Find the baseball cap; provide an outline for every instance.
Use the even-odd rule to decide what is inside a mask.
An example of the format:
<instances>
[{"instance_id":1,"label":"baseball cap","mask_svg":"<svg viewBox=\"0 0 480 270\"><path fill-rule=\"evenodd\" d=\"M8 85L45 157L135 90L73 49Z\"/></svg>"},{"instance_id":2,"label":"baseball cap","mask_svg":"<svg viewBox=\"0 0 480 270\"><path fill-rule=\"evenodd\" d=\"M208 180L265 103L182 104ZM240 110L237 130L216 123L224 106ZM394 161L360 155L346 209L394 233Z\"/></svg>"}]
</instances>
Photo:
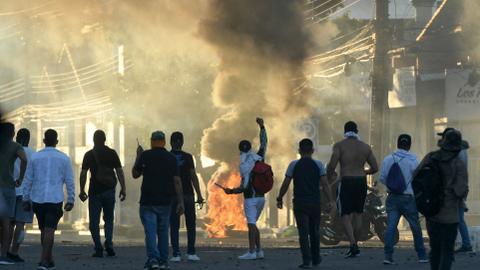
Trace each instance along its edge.
<instances>
[{"instance_id":1,"label":"baseball cap","mask_svg":"<svg viewBox=\"0 0 480 270\"><path fill-rule=\"evenodd\" d=\"M165 134L161 131L154 131L151 136L151 140L165 140Z\"/></svg>"},{"instance_id":2,"label":"baseball cap","mask_svg":"<svg viewBox=\"0 0 480 270\"><path fill-rule=\"evenodd\" d=\"M442 136L442 137L449 131L450 131L455 129L451 127L447 127L443 132L439 133L437 133L438 136Z\"/></svg>"}]
</instances>

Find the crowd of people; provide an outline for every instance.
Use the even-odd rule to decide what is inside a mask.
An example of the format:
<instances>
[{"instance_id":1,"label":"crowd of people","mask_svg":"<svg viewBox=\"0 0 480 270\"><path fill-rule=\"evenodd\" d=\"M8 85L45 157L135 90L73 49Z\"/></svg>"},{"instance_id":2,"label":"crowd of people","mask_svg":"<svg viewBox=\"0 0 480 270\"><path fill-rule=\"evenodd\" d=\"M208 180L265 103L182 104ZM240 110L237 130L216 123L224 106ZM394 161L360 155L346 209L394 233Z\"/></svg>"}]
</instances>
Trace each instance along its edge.
<instances>
[{"instance_id":1,"label":"crowd of people","mask_svg":"<svg viewBox=\"0 0 480 270\"><path fill-rule=\"evenodd\" d=\"M344 125L344 139L334 144L332 154L327 166L312 157L315 151L313 141L303 138L299 143L299 159L291 162L288 166L277 197L277 206L282 210L284 197L293 181L293 210L297 225L302 262L299 266L304 270L321 264L320 245L321 198L324 193L329 201L322 209L340 216L350 243L346 258L359 257L358 236L362 226L362 217L368 188L367 177L380 171L379 180L387 189L386 205L388 220L385 235L384 264L395 264L394 255L395 234L400 218L404 217L411 227L419 263L430 263L432 270L449 269L454 261L454 247L458 229L462 238L462 247L456 252L467 252L472 250L464 215L468 208L465 203L468 192L467 155L468 143L463 141L460 131L450 128L439 134L438 149L430 153L419 163L415 154L411 152L412 137L402 133L397 140L397 150L384 158L380 170L370 145L361 141L356 123L349 121ZM49 128L44 135L45 148L36 152L29 148L30 132L26 129L20 129L15 137L14 124L1 122L0 185L1 265L8 265L25 261L18 254L25 235L25 223L32 223L35 213L41 233L42 250L38 270L55 270L53 251L55 231L64 211L72 211L75 201L75 188L71 159L57 149L58 133ZM150 138L151 146L148 151L138 144L136 158L131 173L134 179L142 177L139 213L144 228L147 259L143 269L169 269L169 262L182 262L182 257L179 244L180 215L185 215L187 231L187 261L200 261L195 249L196 227L196 204L202 207L204 203L192 155L182 150L184 139L182 132L173 132L170 137L171 151L166 150L166 135L161 131L154 131ZM94 148L85 154L80 175L80 188L79 199L83 202L88 200L89 227L94 245L93 257L115 256L113 240L116 187L120 183L119 200L124 201L127 195L124 172L117 152L105 145L107 135L98 129L93 136ZM244 209L248 230L249 250L237 258L241 260L253 260L266 258L261 246L261 236L257 223L265 204L265 195L271 188L269 166L265 165L268 141L264 120L257 117L260 134L260 146L256 152L249 140L239 142L239 169L241 181L237 188L222 187L226 194L244 194ZM430 245L430 254L428 258L420 225L416 181L423 176L427 167L438 170L442 201L436 212L425 216ZM103 211L105 242L101 241L99 223ZM258 163L263 165L265 175L256 176ZM89 171L91 176L87 193L85 190ZM333 183L339 181L337 191L332 191ZM173 251L169 260L169 241Z\"/></svg>"}]
</instances>

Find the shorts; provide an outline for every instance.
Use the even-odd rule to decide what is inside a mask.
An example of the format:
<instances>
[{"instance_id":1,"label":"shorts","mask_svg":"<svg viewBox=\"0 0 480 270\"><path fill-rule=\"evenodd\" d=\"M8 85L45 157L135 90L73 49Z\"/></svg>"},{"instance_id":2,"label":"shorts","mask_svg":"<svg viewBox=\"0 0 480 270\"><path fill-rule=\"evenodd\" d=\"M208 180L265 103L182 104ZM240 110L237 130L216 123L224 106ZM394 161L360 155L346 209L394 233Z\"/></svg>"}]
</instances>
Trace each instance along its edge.
<instances>
[{"instance_id":1,"label":"shorts","mask_svg":"<svg viewBox=\"0 0 480 270\"><path fill-rule=\"evenodd\" d=\"M14 218L15 222L30 223L34 222L33 221L33 210L27 211L24 210L22 202L22 196L17 196L16 199L16 205L15 214Z\"/></svg>"},{"instance_id":2,"label":"shorts","mask_svg":"<svg viewBox=\"0 0 480 270\"><path fill-rule=\"evenodd\" d=\"M367 192L367 180L365 176L347 176L342 178L337 190L337 207L341 216L356 213L360 214L364 212L364 209Z\"/></svg>"},{"instance_id":3,"label":"shorts","mask_svg":"<svg viewBox=\"0 0 480 270\"><path fill-rule=\"evenodd\" d=\"M265 198L263 197L257 197L253 198L249 198L244 200L244 208L245 214L247 221L248 224L256 224L263 210L265 203Z\"/></svg>"},{"instance_id":4,"label":"shorts","mask_svg":"<svg viewBox=\"0 0 480 270\"><path fill-rule=\"evenodd\" d=\"M45 228L57 229L59 221L63 215L63 208L62 210L63 203L45 203L39 204L34 202L32 208L37 218L38 224L41 231Z\"/></svg>"},{"instance_id":5,"label":"shorts","mask_svg":"<svg viewBox=\"0 0 480 270\"><path fill-rule=\"evenodd\" d=\"M1 206L0 213L0 217L3 217L14 218L15 214L16 200L16 193L14 188L0 188L0 202Z\"/></svg>"}]
</instances>

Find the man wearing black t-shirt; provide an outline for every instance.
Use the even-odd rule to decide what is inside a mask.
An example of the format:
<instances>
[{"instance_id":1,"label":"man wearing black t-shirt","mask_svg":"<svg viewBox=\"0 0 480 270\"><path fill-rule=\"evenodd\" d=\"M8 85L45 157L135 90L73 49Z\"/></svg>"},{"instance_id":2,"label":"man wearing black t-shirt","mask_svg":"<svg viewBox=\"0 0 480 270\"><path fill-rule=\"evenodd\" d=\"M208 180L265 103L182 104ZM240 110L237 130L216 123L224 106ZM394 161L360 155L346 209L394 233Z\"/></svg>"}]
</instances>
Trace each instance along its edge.
<instances>
[{"instance_id":1,"label":"man wearing black t-shirt","mask_svg":"<svg viewBox=\"0 0 480 270\"><path fill-rule=\"evenodd\" d=\"M141 187L140 210L140 216L145 232L145 241L148 259L143 268L147 270L156 269L168 269L168 234L172 204L176 199L177 203L176 213L179 215L183 214L184 208L184 204L181 180L175 156L165 149L165 136L163 132L159 131L154 131L151 137L151 149L144 151L140 145L137 149L137 155L135 164L132 170L132 176L136 179L143 175L143 179Z\"/></svg>"},{"instance_id":2,"label":"man wearing black t-shirt","mask_svg":"<svg viewBox=\"0 0 480 270\"><path fill-rule=\"evenodd\" d=\"M95 247L95 251L92 257L103 257L104 246L108 256L116 256L113 247L113 235L116 179L118 178L121 188L119 197L121 201L125 200L126 194L125 178L120 160L116 152L105 145L106 136L103 130L98 130L93 134L94 148L84 155L80 177L80 192L79 197L83 202L89 198L89 228ZM103 214L105 237L105 245L102 246L100 235L100 215L103 209ZM111 175L112 182L104 179L104 175L100 175L100 167ZM88 194L85 191L87 173L90 169L91 175ZM114 169L116 173L115 177Z\"/></svg>"},{"instance_id":3,"label":"man wearing black t-shirt","mask_svg":"<svg viewBox=\"0 0 480 270\"><path fill-rule=\"evenodd\" d=\"M301 158L290 163L285 175L285 179L281 187L279 195L277 199L277 207L283 209L283 197L286 193L292 180L294 184L294 196L293 201L295 218L297 223L299 239L303 262L299 267L303 269L311 268L311 265L317 266L321 263L320 250L320 238L321 196L320 185L322 185L327 194L329 201L327 208L329 212L333 204L333 199L327 179L325 167L320 161L312 159L313 150L313 142L309 139L303 139L299 144L299 151Z\"/></svg>"},{"instance_id":4,"label":"man wearing black t-shirt","mask_svg":"<svg viewBox=\"0 0 480 270\"><path fill-rule=\"evenodd\" d=\"M183 196L185 208L185 219L187 230L187 238L188 242L187 259L190 261L199 261L200 259L196 254L195 249L196 227L196 216L195 209L194 188L197 195L197 202L201 205L204 203L195 169L194 161L192 155L183 151L184 138L181 132L172 133L170 142L172 147L171 153L176 157L179 168L180 177L182 182ZM176 203L173 203L170 221L170 231L171 243L173 251L172 262L181 262L181 255L179 245L179 239L180 217L176 212Z\"/></svg>"}]
</instances>

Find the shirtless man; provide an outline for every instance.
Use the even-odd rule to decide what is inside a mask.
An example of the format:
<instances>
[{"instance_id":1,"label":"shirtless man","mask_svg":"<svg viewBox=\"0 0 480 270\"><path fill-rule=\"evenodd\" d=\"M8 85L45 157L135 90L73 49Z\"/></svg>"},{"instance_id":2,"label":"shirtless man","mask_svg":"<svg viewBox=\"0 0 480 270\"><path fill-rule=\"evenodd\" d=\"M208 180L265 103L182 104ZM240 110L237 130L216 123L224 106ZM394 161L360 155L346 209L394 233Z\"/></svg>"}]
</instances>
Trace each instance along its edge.
<instances>
[{"instance_id":1,"label":"shirtless man","mask_svg":"<svg viewBox=\"0 0 480 270\"><path fill-rule=\"evenodd\" d=\"M362 217L367 191L367 175L372 175L378 171L377 163L373 153L371 147L359 139L357 126L355 122L349 121L344 125L344 135L345 139L336 143L333 147L333 152L329 163L327 167L327 174L331 181L335 176L335 169L340 162L340 184L338 189L337 204L346 232L350 242L350 248L346 255L346 258L356 257L360 253L356 239L361 230L362 224ZM365 169L366 162L369 166L369 169Z\"/></svg>"}]
</instances>

